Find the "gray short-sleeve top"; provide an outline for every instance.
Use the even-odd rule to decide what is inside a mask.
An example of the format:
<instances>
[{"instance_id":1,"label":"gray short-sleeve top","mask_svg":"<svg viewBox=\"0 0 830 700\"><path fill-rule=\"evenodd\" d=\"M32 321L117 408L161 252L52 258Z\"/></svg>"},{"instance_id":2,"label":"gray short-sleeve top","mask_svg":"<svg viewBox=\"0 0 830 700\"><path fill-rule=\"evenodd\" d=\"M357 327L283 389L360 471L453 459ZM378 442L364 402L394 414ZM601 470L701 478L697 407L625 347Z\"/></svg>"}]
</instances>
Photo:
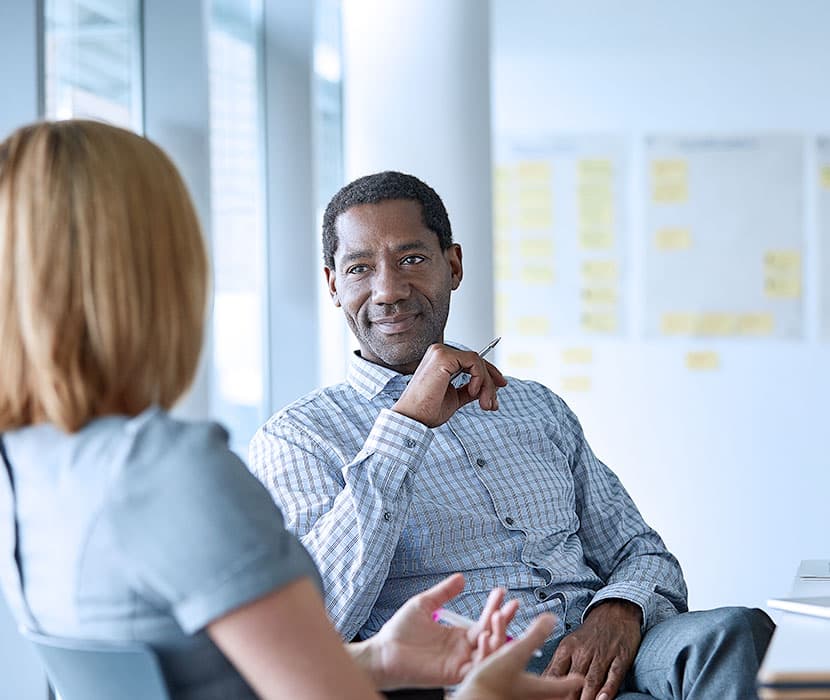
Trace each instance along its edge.
<instances>
[{"instance_id":1,"label":"gray short-sleeve top","mask_svg":"<svg viewBox=\"0 0 830 700\"><path fill-rule=\"evenodd\" d=\"M13 552L14 516L18 522L19 554L25 611L12 609L21 622L29 615L45 633L81 639L143 640L157 649L175 697L198 699L254 697L251 691L203 631L209 622L298 578L309 577L321 585L314 563L297 539L285 530L281 514L266 491L228 447L226 432L216 424L179 422L160 409L151 409L134 418L114 416L96 419L75 434L67 435L49 425L31 426L3 435L14 481L14 497L4 468L0 464L0 575L11 606L20 596L10 595L10 587L19 586Z\"/></svg>"}]
</instances>

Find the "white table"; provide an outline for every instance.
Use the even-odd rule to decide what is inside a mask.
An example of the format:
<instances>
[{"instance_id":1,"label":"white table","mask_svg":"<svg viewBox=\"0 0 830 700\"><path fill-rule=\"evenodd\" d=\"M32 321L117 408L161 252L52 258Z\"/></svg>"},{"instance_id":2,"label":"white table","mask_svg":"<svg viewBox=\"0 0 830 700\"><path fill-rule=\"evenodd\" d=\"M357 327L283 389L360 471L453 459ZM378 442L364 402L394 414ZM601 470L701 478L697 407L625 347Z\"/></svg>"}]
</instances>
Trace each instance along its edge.
<instances>
[{"instance_id":1,"label":"white table","mask_svg":"<svg viewBox=\"0 0 830 700\"><path fill-rule=\"evenodd\" d=\"M762 700L818 700L830 697L830 619L809 616L773 610L768 610L776 621L777 627L759 673L759 695ZM823 579L807 579L796 574L790 595L794 597L830 596L830 577ZM801 573L806 567L807 562L802 562Z\"/></svg>"}]
</instances>

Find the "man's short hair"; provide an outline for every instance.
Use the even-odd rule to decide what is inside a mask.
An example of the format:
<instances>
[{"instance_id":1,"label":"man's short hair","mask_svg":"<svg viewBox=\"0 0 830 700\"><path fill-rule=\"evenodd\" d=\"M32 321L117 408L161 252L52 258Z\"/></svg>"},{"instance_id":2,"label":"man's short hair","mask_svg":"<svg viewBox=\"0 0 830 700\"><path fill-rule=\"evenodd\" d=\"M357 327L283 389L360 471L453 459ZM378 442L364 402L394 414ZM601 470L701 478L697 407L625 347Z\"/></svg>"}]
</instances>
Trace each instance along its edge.
<instances>
[{"instance_id":1,"label":"man's short hair","mask_svg":"<svg viewBox=\"0 0 830 700\"><path fill-rule=\"evenodd\" d=\"M395 171L384 171L359 178L346 185L337 192L328 204L323 219L322 236L324 263L330 269L335 269L334 257L338 244L336 221L339 215L354 206L365 204L374 204L388 200L402 199L418 201L421 205L423 224L438 236L440 246L442 250L448 249L453 243L451 226L447 212L443 202L435 190L415 176Z\"/></svg>"}]
</instances>

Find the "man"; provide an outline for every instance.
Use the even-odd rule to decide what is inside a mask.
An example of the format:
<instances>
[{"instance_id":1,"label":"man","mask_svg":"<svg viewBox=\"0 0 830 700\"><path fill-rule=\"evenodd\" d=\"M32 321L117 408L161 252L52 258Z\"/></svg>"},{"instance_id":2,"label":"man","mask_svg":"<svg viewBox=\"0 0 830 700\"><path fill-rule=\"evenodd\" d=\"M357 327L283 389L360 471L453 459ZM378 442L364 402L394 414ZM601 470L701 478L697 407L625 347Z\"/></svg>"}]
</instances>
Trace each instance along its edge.
<instances>
[{"instance_id":1,"label":"man","mask_svg":"<svg viewBox=\"0 0 830 700\"><path fill-rule=\"evenodd\" d=\"M736 608L687 614L686 588L679 564L644 520L614 474L592 454L576 417L557 395L537 383L504 378L497 368L469 350L443 342L451 294L462 282L462 255L439 195L417 178L392 171L361 178L344 187L330 202L323 221L325 273L333 303L341 308L361 350L352 359L346 382L311 393L273 416L252 440L250 463L284 512L286 520L312 554L325 580L328 611L344 638L373 635L406 599L456 570L465 573L467 588L454 609L472 617L492 586L504 586L521 604L517 623L524 624L541 611L553 611L560 620L552 638L546 643L537 671L558 675L573 671L587 676L582 699L613 698L619 690L636 690L657 698L748 698L754 696L754 678L773 626L761 611Z\"/></svg>"}]
</instances>

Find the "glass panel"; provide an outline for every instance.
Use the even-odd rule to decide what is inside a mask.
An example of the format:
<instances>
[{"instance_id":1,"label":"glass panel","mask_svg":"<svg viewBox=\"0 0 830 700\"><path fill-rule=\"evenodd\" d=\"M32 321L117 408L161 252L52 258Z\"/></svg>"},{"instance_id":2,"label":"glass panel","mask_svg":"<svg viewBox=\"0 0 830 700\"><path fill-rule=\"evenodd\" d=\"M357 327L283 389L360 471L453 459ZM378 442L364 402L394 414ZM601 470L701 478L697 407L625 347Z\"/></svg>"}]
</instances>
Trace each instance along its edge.
<instances>
[{"instance_id":1,"label":"glass panel","mask_svg":"<svg viewBox=\"0 0 830 700\"><path fill-rule=\"evenodd\" d=\"M140 0L44 0L44 93L45 117L52 119L87 117L99 119L141 132L143 128L141 95L142 90Z\"/></svg>"},{"instance_id":2,"label":"glass panel","mask_svg":"<svg viewBox=\"0 0 830 700\"><path fill-rule=\"evenodd\" d=\"M266 259L265 238L264 176L260 86L262 11L260 3L252 0L212 0L210 7L209 49L211 196L212 241L215 290L212 341L211 415L227 427L231 435L231 444L244 458L251 437L267 416L264 401L267 378L264 366L265 290L264 278Z\"/></svg>"},{"instance_id":3,"label":"glass panel","mask_svg":"<svg viewBox=\"0 0 830 700\"><path fill-rule=\"evenodd\" d=\"M315 16L313 102L314 153L316 178L315 191L317 222L318 259L322 261L322 248L320 240L323 213L330 199L344 183L342 112L341 0L318 0ZM343 381L348 350L353 342L340 310L334 307L327 289L320 274L320 292L318 298L319 337L320 347L327 351L320 353L319 374L322 386Z\"/></svg>"}]
</instances>

